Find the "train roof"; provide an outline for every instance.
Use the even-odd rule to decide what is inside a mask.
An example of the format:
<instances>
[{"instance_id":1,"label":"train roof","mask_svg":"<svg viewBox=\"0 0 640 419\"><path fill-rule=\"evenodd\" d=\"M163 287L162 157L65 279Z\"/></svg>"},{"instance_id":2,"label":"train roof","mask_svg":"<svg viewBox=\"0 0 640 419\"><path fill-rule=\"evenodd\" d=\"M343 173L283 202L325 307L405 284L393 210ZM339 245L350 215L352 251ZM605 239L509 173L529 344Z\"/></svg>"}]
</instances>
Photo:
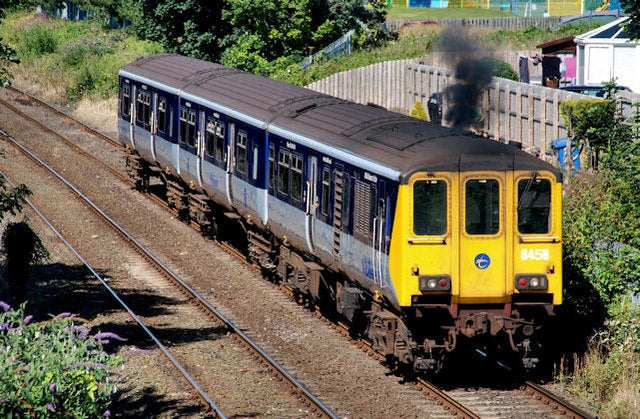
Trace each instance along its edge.
<instances>
[{"instance_id":1,"label":"train roof","mask_svg":"<svg viewBox=\"0 0 640 419\"><path fill-rule=\"evenodd\" d=\"M418 171L524 170L528 171L551 170L560 178L560 172L553 166L513 146L432 124L375 106L358 104L296 86L209 62L172 54L162 54L141 58L123 67L119 74L180 95L187 99L210 106L233 117L259 126L279 135L321 146L327 153L346 160L365 160L379 169L375 171L405 182L411 174Z\"/></svg>"}]
</instances>

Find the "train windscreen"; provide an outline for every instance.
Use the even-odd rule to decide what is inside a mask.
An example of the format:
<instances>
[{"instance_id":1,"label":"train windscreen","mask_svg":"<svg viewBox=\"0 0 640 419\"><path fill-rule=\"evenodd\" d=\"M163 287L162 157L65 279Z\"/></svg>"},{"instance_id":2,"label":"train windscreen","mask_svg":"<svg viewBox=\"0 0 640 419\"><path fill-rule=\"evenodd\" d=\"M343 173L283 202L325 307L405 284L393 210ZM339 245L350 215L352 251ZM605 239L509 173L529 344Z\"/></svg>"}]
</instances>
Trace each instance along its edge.
<instances>
[{"instance_id":1,"label":"train windscreen","mask_svg":"<svg viewBox=\"0 0 640 419\"><path fill-rule=\"evenodd\" d=\"M523 179L518 182L518 206L517 210L518 216L518 231L522 234L546 234L550 232L551 224L551 181L544 179L538 179L532 177L529 179Z\"/></svg>"},{"instance_id":2,"label":"train windscreen","mask_svg":"<svg viewBox=\"0 0 640 419\"><path fill-rule=\"evenodd\" d=\"M441 180L421 180L414 183L413 190L414 206L413 204L414 233L417 235L442 235L446 233L447 229L447 186L445 182Z\"/></svg>"},{"instance_id":3,"label":"train windscreen","mask_svg":"<svg viewBox=\"0 0 640 419\"><path fill-rule=\"evenodd\" d=\"M471 235L494 235L498 233L500 227L499 222L500 213L499 208L499 182L494 179L473 179L466 182L465 189L465 224L466 232Z\"/></svg>"}]
</instances>

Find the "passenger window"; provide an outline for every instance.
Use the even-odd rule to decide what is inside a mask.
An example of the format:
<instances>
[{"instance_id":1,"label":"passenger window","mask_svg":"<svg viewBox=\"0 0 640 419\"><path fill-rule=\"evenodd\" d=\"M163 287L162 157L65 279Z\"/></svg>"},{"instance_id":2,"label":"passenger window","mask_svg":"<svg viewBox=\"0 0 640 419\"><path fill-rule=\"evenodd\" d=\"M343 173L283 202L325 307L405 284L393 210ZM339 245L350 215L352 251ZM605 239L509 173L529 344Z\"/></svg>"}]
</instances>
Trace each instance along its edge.
<instances>
[{"instance_id":1,"label":"passenger window","mask_svg":"<svg viewBox=\"0 0 640 419\"><path fill-rule=\"evenodd\" d=\"M160 98L158 104L157 120L158 126L158 130L162 132L166 132L166 118L167 102L165 98Z\"/></svg>"},{"instance_id":2,"label":"passenger window","mask_svg":"<svg viewBox=\"0 0 640 419\"><path fill-rule=\"evenodd\" d=\"M190 146L195 147L196 129L196 113L193 111L189 111L188 130L188 137L187 139Z\"/></svg>"},{"instance_id":3,"label":"passenger window","mask_svg":"<svg viewBox=\"0 0 640 419\"><path fill-rule=\"evenodd\" d=\"M322 174L322 187L321 194L322 192L320 208L322 214L327 215L329 210L330 180L330 171L328 168L324 168Z\"/></svg>"},{"instance_id":4,"label":"passenger window","mask_svg":"<svg viewBox=\"0 0 640 419\"><path fill-rule=\"evenodd\" d=\"M419 235L444 235L447 231L447 186L445 181L441 180L423 180L414 182L413 191L413 226L414 234Z\"/></svg>"},{"instance_id":5,"label":"passenger window","mask_svg":"<svg viewBox=\"0 0 640 419\"><path fill-rule=\"evenodd\" d=\"M130 87L128 84L124 84L122 88L122 114L125 116L130 116L131 105L130 98Z\"/></svg>"},{"instance_id":6,"label":"passenger window","mask_svg":"<svg viewBox=\"0 0 640 419\"><path fill-rule=\"evenodd\" d=\"M275 150L273 145L269 145L268 158L268 186L269 188L273 188L275 184Z\"/></svg>"},{"instance_id":7,"label":"passenger window","mask_svg":"<svg viewBox=\"0 0 640 419\"><path fill-rule=\"evenodd\" d=\"M138 122L148 125L150 124L151 106L151 93L146 91L140 91L137 95L137 101L136 118Z\"/></svg>"},{"instance_id":8,"label":"passenger window","mask_svg":"<svg viewBox=\"0 0 640 419\"><path fill-rule=\"evenodd\" d=\"M278 191L284 194L289 195L289 176L290 158L290 154L285 151L279 151L278 172Z\"/></svg>"},{"instance_id":9,"label":"passenger window","mask_svg":"<svg viewBox=\"0 0 640 419\"><path fill-rule=\"evenodd\" d=\"M497 234L499 230L499 181L492 179L479 179L466 181L465 192L465 226L467 234L478 235L490 235Z\"/></svg>"},{"instance_id":10,"label":"passenger window","mask_svg":"<svg viewBox=\"0 0 640 419\"><path fill-rule=\"evenodd\" d=\"M301 156L292 155L291 162L291 194L293 198L299 201L302 201L303 195L303 164Z\"/></svg>"},{"instance_id":11,"label":"passenger window","mask_svg":"<svg viewBox=\"0 0 640 419\"><path fill-rule=\"evenodd\" d=\"M534 176L528 179L523 179L518 182L518 202L517 206L518 222L518 231L522 234L548 234L551 230L551 181L544 179L538 179Z\"/></svg>"},{"instance_id":12,"label":"passenger window","mask_svg":"<svg viewBox=\"0 0 640 419\"><path fill-rule=\"evenodd\" d=\"M225 128L224 123L220 121L216 121L215 126L215 158L219 161L225 161L226 154L225 143Z\"/></svg>"},{"instance_id":13,"label":"passenger window","mask_svg":"<svg viewBox=\"0 0 640 419\"><path fill-rule=\"evenodd\" d=\"M214 156L215 148L215 139L216 125L214 121L208 118L206 129L206 138L205 151L208 156Z\"/></svg>"},{"instance_id":14,"label":"passenger window","mask_svg":"<svg viewBox=\"0 0 640 419\"><path fill-rule=\"evenodd\" d=\"M243 173L247 173L247 134L243 132L239 132L237 135L237 170Z\"/></svg>"},{"instance_id":15,"label":"passenger window","mask_svg":"<svg viewBox=\"0 0 640 419\"><path fill-rule=\"evenodd\" d=\"M181 108L180 113L180 141L189 145L193 147L195 146L196 124L196 115L195 111L185 108Z\"/></svg>"},{"instance_id":16,"label":"passenger window","mask_svg":"<svg viewBox=\"0 0 640 419\"><path fill-rule=\"evenodd\" d=\"M348 173L344 173L343 178L343 183L342 206L342 218L341 222L342 226L342 230L345 232L349 230L350 221L349 219L351 211L351 207L350 204L352 200L351 197L351 192L352 188L351 183L351 178Z\"/></svg>"}]
</instances>

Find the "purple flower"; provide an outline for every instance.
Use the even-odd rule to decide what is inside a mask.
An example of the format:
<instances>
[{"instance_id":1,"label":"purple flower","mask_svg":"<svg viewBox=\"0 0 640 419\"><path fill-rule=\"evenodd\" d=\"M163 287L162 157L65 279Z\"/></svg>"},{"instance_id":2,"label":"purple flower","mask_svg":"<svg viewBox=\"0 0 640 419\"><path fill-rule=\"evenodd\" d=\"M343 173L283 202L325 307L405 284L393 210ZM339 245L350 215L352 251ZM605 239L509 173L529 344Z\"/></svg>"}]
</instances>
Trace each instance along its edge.
<instances>
[{"instance_id":1,"label":"purple flower","mask_svg":"<svg viewBox=\"0 0 640 419\"><path fill-rule=\"evenodd\" d=\"M0 331L7 330L9 330L11 328L9 323L6 323L6 322L0 325Z\"/></svg>"},{"instance_id":2,"label":"purple flower","mask_svg":"<svg viewBox=\"0 0 640 419\"><path fill-rule=\"evenodd\" d=\"M49 386L49 388L50 392L55 393L57 392L57 387L55 383L51 383Z\"/></svg>"},{"instance_id":3,"label":"purple flower","mask_svg":"<svg viewBox=\"0 0 640 419\"><path fill-rule=\"evenodd\" d=\"M73 331L77 333L80 338L83 338L89 335L89 330L87 327L83 326L73 326Z\"/></svg>"},{"instance_id":4,"label":"purple flower","mask_svg":"<svg viewBox=\"0 0 640 419\"><path fill-rule=\"evenodd\" d=\"M114 339L122 341L126 341L128 339L125 339L114 333L110 332L100 332L95 335L95 339L100 339L101 341L104 339Z\"/></svg>"},{"instance_id":5,"label":"purple flower","mask_svg":"<svg viewBox=\"0 0 640 419\"><path fill-rule=\"evenodd\" d=\"M105 417L110 417L111 415L111 414L110 410L106 410L103 414L102 416Z\"/></svg>"},{"instance_id":6,"label":"purple flower","mask_svg":"<svg viewBox=\"0 0 640 419\"><path fill-rule=\"evenodd\" d=\"M52 411L50 412L55 412L55 405L53 403L49 402L46 406L47 410Z\"/></svg>"},{"instance_id":7,"label":"purple flower","mask_svg":"<svg viewBox=\"0 0 640 419\"><path fill-rule=\"evenodd\" d=\"M0 301L0 308L1 308L6 312L11 310L11 306L8 304L2 301Z\"/></svg>"},{"instance_id":8,"label":"purple flower","mask_svg":"<svg viewBox=\"0 0 640 419\"><path fill-rule=\"evenodd\" d=\"M94 368L103 369L107 367L104 363L96 362L83 362L81 363L76 363L75 362L74 367L79 367Z\"/></svg>"},{"instance_id":9,"label":"purple flower","mask_svg":"<svg viewBox=\"0 0 640 419\"><path fill-rule=\"evenodd\" d=\"M32 319L33 317L33 315L29 315L25 317L23 321L23 325L28 325Z\"/></svg>"},{"instance_id":10,"label":"purple flower","mask_svg":"<svg viewBox=\"0 0 640 419\"><path fill-rule=\"evenodd\" d=\"M72 314L69 312L63 312L54 317L54 319L60 319L70 317Z\"/></svg>"}]
</instances>

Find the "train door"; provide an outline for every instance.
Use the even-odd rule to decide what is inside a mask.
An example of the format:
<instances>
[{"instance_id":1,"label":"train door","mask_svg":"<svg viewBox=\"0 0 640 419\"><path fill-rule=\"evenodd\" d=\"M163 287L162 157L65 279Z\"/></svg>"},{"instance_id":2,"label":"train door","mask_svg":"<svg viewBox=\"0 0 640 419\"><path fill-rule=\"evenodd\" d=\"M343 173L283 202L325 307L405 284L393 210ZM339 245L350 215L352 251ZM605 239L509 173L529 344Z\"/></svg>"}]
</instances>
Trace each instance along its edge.
<instances>
[{"instance_id":1,"label":"train door","mask_svg":"<svg viewBox=\"0 0 640 419\"><path fill-rule=\"evenodd\" d=\"M135 138L135 128L136 112L136 108L135 104L137 95L137 88L135 84L132 84L130 91L130 115L129 132L130 144L133 149L137 148L136 147Z\"/></svg>"},{"instance_id":2,"label":"train door","mask_svg":"<svg viewBox=\"0 0 640 419\"><path fill-rule=\"evenodd\" d=\"M386 249L386 204L383 198L377 200L376 214L373 223L373 247L372 245L373 255L374 279L375 283L381 287L384 287L384 257Z\"/></svg>"},{"instance_id":3,"label":"train door","mask_svg":"<svg viewBox=\"0 0 640 419\"><path fill-rule=\"evenodd\" d=\"M203 163L205 151L206 143L205 145L206 133L206 117L204 108L200 109L199 124L199 128L197 138L197 160L196 165L197 179L199 186L203 187Z\"/></svg>"},{"instance_id":4,"label":"train door","mask_svg":"<svg viewBox=\"0 0 640 419\"><path fill-rule=\"evenodd\" d=\"M461 177L461 217L461 228L459 258L461 279L460 284L460 301L472 303L471 298L479 297L493 299L499 303L506 295L506 271L507 267L506 248L506 235L505 188L504 176L499 177L494 174L474 173Z\"/></svg>"},{"instance_id":5,"label":"train door","mask_svg":"<svg viewBox=\"0 0 640 419\"><path fill-rule=\"evenodd\" d=\"M158 93L154 91L152 99L151 124L150 137L150 151L154 161L157 161L156 150L156 144L158 128L158 118L157 120L158 112Z\"/></svg>"},{"instance_id":6,"label":"train door","mask_svg":"<svg viewBox=\"0 0 640 419\"><path fill-rule=\"evenodd\" d=\"M233 196L232 183L234 170L235 160L234 154L235 146L235 125L233 122L229 122L228 130L229 130L227 150L226 180L226 191L227 199L230 205L233 205Z\"/></svg>"},{"instance_id":7,"label":"train door","mask_svg":"<svg viewBox=\"0 0 640 419\"><path fill-rule=\"evenodd\" d=\"M316 156L309 156L308 165L309 169L306 193L305 229L305 236L308 248L310 252L314 252L315 250L313 235L314 226L316 214L317 192L317 182L318 162Z\"/></svg>"}]
</instances>

